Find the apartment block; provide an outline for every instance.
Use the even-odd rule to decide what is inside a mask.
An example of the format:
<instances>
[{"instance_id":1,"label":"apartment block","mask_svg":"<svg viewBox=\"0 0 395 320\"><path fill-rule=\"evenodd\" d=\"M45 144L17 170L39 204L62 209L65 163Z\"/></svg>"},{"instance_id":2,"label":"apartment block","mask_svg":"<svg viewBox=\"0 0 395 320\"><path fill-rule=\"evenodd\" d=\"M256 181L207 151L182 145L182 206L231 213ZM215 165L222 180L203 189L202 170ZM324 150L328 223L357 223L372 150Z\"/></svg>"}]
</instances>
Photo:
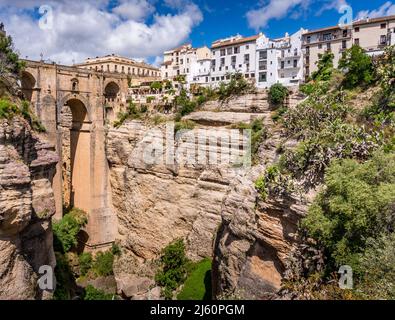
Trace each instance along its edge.
<instances>
[{"instance_id":1,"label":"apartment block","mask_svg":"<svg viewBox=\"0 0 395 320\"><path fill-rule=\"evenodd\" d=\"M367 19L356 21L351 26L344 28L337 26L320 29L304 33L302 39L302 45L304 56L304 75L307 77L317 70L317 63L319 59L319 55L330 50L334 55L334 66L337 67L340 59L344 51L355 44L361 46L368 54L373 55L382 54L384 49L387 45L395 44L395 16L390 16L371 19Z\"/></svg>"},{"instance_id":2,"label":"apartment block","mask_svg":"<svg viewBox=\"0 0 395 320\"><path fill-rule=\"evenodd\" d=\"M243 37L239 35L228 38L219 40L212 43L212 58L210 79L211 84L215 86L222 82L230 79L230 74L238 72L244 75L245 78L255 81L256 73L256 41L262 35L256 35L249 37Z\"/></svg>"},{"instance_id":3,"label":"apartment block","mask_svg":"<svg viewBox=\"0 0 395 320\"><path fill-rule=\"evenodd\" d=\"M84 63L76 64L75 66L83 68L97 71L102 72L106 72L123 73L131 76L131 78L142 79L145 81L147 78L160 80L160 70L157 68L143 62L138 62L132 59L126 58L113 54L102 57L88 58Z\"/></svg>"},{"instance_id":4,"label":"apartment block","mask_svg":"<svg viewBox=\"0 0 395 320\"><path fill-rule=\"evenodd\" d=\"M256 84L258 88L267 88L276 83L280 83L286 86L290 86L297 85L303 81L303 54L301 49L302 37L306 31L302 29L292 35L286 34L285 37L271 40L264 35L261 35L256 41L256 51L257 79Z\"/></svg>"}]
</instances>

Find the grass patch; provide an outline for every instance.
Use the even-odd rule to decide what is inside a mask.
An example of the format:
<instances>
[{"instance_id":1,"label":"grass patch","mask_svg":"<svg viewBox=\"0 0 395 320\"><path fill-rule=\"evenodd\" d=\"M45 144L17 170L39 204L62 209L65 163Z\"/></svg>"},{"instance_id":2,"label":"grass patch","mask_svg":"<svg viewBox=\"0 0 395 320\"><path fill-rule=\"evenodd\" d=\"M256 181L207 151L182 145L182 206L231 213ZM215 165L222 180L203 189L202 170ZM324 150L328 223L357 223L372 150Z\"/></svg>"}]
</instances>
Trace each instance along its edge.
<instances>
[{"instance_id":1,"label":"grass patch","mask_svg":"<svg viewBox=\"0 0 395 320\"><path fill-rule=\"evenodd\" d=\"M199 262L191 265L191 270L182 290L177 297L178 300L211 300L212 291L211 284L211 269L212 263L211 259L207 258Z\"/></svg>"}]
</instances>

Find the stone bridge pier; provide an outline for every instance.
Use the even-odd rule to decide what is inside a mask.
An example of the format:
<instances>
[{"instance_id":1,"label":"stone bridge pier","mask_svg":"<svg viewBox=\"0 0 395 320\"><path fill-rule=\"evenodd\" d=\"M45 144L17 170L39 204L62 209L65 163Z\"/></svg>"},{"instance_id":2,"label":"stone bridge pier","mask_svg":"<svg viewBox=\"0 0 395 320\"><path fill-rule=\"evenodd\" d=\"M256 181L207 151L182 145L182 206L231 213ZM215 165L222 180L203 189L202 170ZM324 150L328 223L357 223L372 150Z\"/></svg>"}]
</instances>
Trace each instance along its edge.
<instances>
[{"instance_id":1,"label":"stone bridge pier","mask_svg":"<svg viewBox=\"0 0 395 320\"><path fill-rule=\"evenodd\" d=\"M57 212L55 219L60 219L63 214L63 207L74 207L82 209L88 213L88 224L86 228L86 248L96 249L111 244L116 238L118 231L117 219L112 206L108 167L105 146L106 123L113 120L115 115L126 106L126 100L128 88L127 75L97 72L84 69L32 61L26 61L27 66L22 76L22 90L26 99L30 100L31 104L46 130L47 140L55 145L61 160L58 164L54 184Z\"/></svg>"}]
</instances>

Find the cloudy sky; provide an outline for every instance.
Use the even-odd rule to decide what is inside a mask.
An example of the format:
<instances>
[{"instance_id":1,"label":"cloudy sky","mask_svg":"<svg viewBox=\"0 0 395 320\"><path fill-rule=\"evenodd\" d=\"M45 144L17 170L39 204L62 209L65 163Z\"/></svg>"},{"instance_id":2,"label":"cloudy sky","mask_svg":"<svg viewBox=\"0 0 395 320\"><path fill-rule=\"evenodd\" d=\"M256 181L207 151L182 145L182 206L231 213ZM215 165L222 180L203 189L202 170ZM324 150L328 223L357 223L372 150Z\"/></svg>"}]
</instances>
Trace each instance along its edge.
<instances>
[{"instance_id":1,"label":"cloudy sky","mask_svg":"<svg viewBox=\"0 0 395 320\"><path fill-rule=\"evenodd\" d=\"M379 0L362 1L358 0L260 0L256 1L210 0L86 0L82 1L70 0L0 0L0 19L5 25L7 32L13 36L16 47L24 58L39 59L41 54L47 59L66 64L83 61L87 58L113 53L144 60L159 65L163 51L173 48L185 42L192 42L194 46L210 45L214 40L236 34L249 35L261 31L271 37L278 37L287 32L294 32L301 28L311 29L337 24L341 15L338 10L345 4L352 6L354 18L395 15L395 2Z\"/></svg>"}]
</instances>

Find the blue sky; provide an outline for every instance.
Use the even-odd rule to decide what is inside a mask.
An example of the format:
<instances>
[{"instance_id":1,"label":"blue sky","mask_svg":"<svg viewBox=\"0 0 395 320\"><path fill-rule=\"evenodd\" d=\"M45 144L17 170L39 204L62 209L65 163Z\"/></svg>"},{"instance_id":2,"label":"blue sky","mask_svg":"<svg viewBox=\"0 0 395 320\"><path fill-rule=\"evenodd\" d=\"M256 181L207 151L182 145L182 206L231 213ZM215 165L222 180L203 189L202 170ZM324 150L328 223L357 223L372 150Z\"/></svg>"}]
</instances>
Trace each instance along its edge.
<instances>
[{"instance_id":1,"label":"blue sky","mask_svg":"<svg viewBox=\"0 0 395 320\"><path fill-rule=\"evenodd\" d=\"M354 18L395 15L395 1L379 0L360 1L354 0L260 0L256 1L208 0L86 0L82 1L68 0L0 0L0 20L4 22L8 33L13 36L16 47L24 58L38 59L41 53L47 59L60 63L69 64L82 61L89 57L114 53L147 61L151 63L160 64L163 52L187 42L192 42L194 46L210 45L215 40L237 34L246 36L262 32L273 38L283 36L286 32L293 33L302 27L310 30L337 24L342 15L338 10L346 4L352 8Z\"/></svg>"}]
</instances>

